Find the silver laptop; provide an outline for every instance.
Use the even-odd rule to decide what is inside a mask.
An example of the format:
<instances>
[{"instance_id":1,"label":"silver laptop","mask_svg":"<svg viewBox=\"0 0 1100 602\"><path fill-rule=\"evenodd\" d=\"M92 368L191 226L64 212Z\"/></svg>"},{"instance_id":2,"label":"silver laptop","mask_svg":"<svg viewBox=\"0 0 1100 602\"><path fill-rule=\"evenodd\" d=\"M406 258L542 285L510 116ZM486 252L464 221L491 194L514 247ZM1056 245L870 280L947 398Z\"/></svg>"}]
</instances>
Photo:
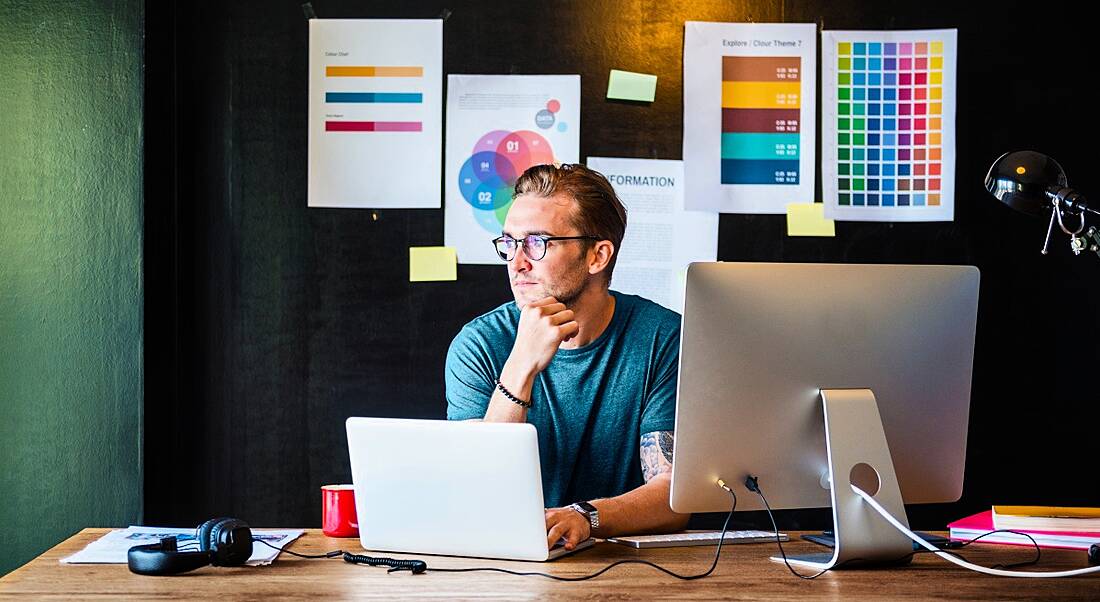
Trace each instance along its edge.
<instances>
[{"instance_id":1,"label":"silver laptop","mask_svg":"<svg viewBox=\"0 0 1100 602\"><path fill-rule=\"evenodd\" d=\"M510 424L463 421L363 418L351 417L346 424L361 543L366 550L538 561L550 560L594 544L592 538L568 552L560 545L548 551L536 429L530 424Z\"/></svg>"}]
</instances>

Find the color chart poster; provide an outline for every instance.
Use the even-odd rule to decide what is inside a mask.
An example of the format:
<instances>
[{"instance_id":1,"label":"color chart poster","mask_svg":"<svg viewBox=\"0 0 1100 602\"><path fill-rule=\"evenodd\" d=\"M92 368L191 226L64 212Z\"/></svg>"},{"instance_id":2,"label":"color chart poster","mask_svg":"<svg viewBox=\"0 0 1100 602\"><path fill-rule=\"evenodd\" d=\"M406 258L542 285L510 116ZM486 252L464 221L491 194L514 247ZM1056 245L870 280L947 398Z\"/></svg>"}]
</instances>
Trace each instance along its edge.
<instances>
[{"instance_id":1,"label":"color chart poster","mask_svg":"<svg viewBox=\"0 0 1100 602\"><path fill-rule=\"evenodd\" d=\"M851 221L952 221L954 206L957 29L939 30L873 32L869 31L822 31L823 91L822 130L823 188L826 218Z\"/></svg>"},{"instance_id":2,"label":"color chart poster","mask_svg":"<svg viewBox=\"0 0 1100 602\"><path fill-rule=\"evenodd\" d=\"M685 24L684 65L684 115L685 209L740 213L784 214L789 203L814 201L816 109L816 24L744 24L689 22Z\"/></svg>"},{"instance_id":3,"label":"color chart poster","mask_svg":"<svg viewBox=\"0 0 1100 602\"><path fill-rule=\"evenodd\" d=\"M448 75L444 235L445 245L456 248L459 263L504 265L489 241L501 235L517 179L532 165L577 162L579 158L580 102L580 75Z\"/></svg>"},{"instance_id":4,"label":"color chart poster","mask_svg":"<svg viewBox=\"0 0 1100 602\"><path fill-rule=\"evenodd\" d=\"M442 20L334 20L310 19L309 146L308 207L371 208L439 208L442 140Z\"/></svg>"}]
</instances>

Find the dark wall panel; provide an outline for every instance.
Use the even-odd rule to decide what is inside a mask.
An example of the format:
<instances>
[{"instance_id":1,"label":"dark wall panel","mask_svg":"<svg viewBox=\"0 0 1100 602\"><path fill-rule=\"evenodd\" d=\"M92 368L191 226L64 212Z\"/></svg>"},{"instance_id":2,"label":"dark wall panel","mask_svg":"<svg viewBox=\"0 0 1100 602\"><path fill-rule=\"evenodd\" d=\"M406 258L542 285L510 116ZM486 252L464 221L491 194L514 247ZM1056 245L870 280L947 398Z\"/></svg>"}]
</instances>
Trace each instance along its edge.
<instances>
[{"instance_id":1,"label":"dark wall panel","mask_svg":"<svg viewBox=\"0 0 1100 602\"><path fill-rule=\"evenodd\" d=\"M308 26L298 4L242 1L225 6L171 2L147 7L147 400L146 515L154 523L192 524L213 515L233 514L260 525L319 525L319 485L350 479L342 421L351 415L444 417L442 364L448 343L464 322L510 298L503 267L460 266L457 283L408 283L408 246L442 244L443 210L339 210L306 208ZM1087 454L1087 430L1099 413L1084 376L1096 359L1099 260L1072 257L1061 237L1048 258L1038 254L1045 224L1013 213L990 198L980 183L991 161L1007 150L1030 148L1053 154L1085 192L1097 188L1083 130L1093 122L1077 95L1090 68L1085 20L1066 4L1001 3L996 10L950 2L615 2L314 2L322 18L445 18L444 67L446 73L582 74L581 155L681 158L683 21L815 22L830 29L959 28L958 142L956 220L946 224L838 223L835 239L787 239L783 216L722 215L718 256L724 260L975 264L983 273L966 492L960 503L912 509L915 525L930 528L995 501L1083 503L1100 498L1066 459ZM658 74L657 100L650 106L604 99L611 67ZM822 519L811 512L801 525Z\"/></svg>"}]
</instances>

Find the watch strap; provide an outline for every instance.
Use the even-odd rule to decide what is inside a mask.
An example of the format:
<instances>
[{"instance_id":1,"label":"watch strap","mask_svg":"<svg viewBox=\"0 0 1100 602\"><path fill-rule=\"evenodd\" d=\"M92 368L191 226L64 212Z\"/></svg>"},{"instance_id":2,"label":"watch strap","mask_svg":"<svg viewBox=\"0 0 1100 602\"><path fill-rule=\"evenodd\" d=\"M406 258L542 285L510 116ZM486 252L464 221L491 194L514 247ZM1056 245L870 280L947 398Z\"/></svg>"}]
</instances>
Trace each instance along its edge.
<instances>
[{"instance_id":1,"label":"watch strap","mask_svg":"<svg viewBox=\"0 0 1100 602\"><path fill-rule=\"evenodd\" d=\"M598 528L600 523L598 510L595 506L588 502L577 502L570 505L569 507L587 518L592 529Z\"/></svg>"}]
</instances>

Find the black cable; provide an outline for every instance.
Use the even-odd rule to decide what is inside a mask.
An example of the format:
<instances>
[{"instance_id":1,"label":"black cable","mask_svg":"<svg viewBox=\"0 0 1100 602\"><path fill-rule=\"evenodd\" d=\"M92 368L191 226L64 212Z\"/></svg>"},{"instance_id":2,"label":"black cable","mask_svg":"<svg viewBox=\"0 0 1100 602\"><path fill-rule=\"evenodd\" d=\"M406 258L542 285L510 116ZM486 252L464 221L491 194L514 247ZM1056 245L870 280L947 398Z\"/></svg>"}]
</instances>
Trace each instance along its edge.
<instances>
[{"instance_id":1,"label":"black cable","mask_svg":"<svg viewBox=\"0 0 1100 602\"><path fill-rule=\"evenodd\" d=\"M812 575L803 575L795 571L789 563L778 534L778 528L772 511L758 484L758 478L751 475L746 478L744 483L747 489L758 494L766 508L776 534L776 541L785 565L791 573L800 578L808 580L814 579L827 572L843 567L848 564L864 561L864 559L856 558L848 559ZM987 536L1000 532L1014 533L1028 538L1034 547L1037 555L1033 560L1005 565L997 564L990 568L1008 569L1037 564L1041 556L1041 548L1032 536L1024 532L1000 529L984 533L970 540L963 542L952 542L951 549L957 549L965 547ZM964 560L962 555L945 549L932 551L934 550L921 549L886 562L888 564L903 561L919 553L932 553L940 551Z\"/></svg>"},{"instance_id":2,"label":"black cable","mask_svg":"<svg viewBox=\"0 0 1100 602\"><path fill-rule=\"evenodd\" d=\"M576 577L565 577L539 572L521 572L492 567L448 569L442 568L427 568L427 572L473 572L478 571L497 572L521 576L539 576L559 581L582 581L597 577L617 566L625 564L641 564L655 568L673 577L683 580L695 580L709 576L716 568L728 526L736 508L737 502L736 494L730 488L723 486L733 498L732 507L724 523L713 562L709 569L703 573L692 575L681 575L647 560L631 559L617 561L592 574Z\"/></svg>"},{"instance_id":3,"label":"black cable","mask_svg":"<svg viewBox=\"0 0 1100 602\"><path fill-rule=\"evenodd\" d=\"M795 571L789 562L778 533L778 528L772 511L768 502L759 487L757 477L751 475L746 478L745 483L746 488L758 494L765 505L767 512L775 530L777 544L784 563L790 572L800 579L811 580L816 578L831 570L838 569L850 564L865 560L858 558L847 559L828 568L823 569L813 575L804 575ZM885 563L891 564L911 558L922 550L914 550L914 551ZM929 552L929 550L922 551Z\"/></svg>"},{"instance_id":4,"label":"black cable","mask_svg":"<svg viewBox=\"0 0 1100 602\"><path fill-rule=\"evenodd\" d=\"M760 489L756 477L750 475L746 478L744 483L747 489L756 493L761 499L765 505L768 515L773 527L777 544L784 563L790 572L798 578L808 580L815 579L831 569L824 569L812 575L804 575L795 571L789 562L784 550L777 525L772 511L764 495Z\"/></svg>"},{"instance_id":5,"label":"black cable","mask_svg":"<svg viewBox=\"0 0 1100 602\"><path fill-rule=\"evenodd\" d=\"M956 549L965 547L985 537L998 533L1010 533L1023 536L1030 540L1032 545L1035 549L1036 555L1034 559L1005 565L1001 564L994 565L989 568L1000 569L1009 569L1034 565L1038 563L1041 557L1041 548L1036 541L1030 534L1020 531L1004 529L998 529L984 533L964 542L950 542L955 544L952 548Z\"/></svg>"},{"instance_id":6,"label":"black cable","mask_svg":"<svg viewBox=\"0 0 1100 602\"><path fill-rule=\"evenodd\" d=\"M294 556L309 559L320 559L340 557L348 563L357 564L364 564L370 566L382 566L391 567L388 572L408 570L414 574L423 573L427 567L426 563L421 560L406 560L383 557L380 558L354 554L340 550L332 551L317 555L300 554L274 545L261 539L253 537L253 541L262 543L280 552L284 552Z\"/></svg>"},{"instance_id":7,"label":"black cable","mask_svg":"<svg viewBox=\"0 0 1100 602\"><path fill-rule=\"evenodd\" d=\"M347 562L354 564L364 564L370 566L385 566L392 567L386 572L391 573L403 570L408 570L413 574L419 574L424 573L427 569L427 563L421 560L406 560L387 558L377 558L364 555L359 555L343 552L343 559Z\"/></svg>"},{"instance_id":8,"label":"black cable","mask_svg":"<svg viewBox=\"0 0 1100 602\"><path fill-rule=\"evenodd\" d=\"M294 556L310 559L320 559L341 556L349 563L391 567L388 572L407 570L414 574L421 574L425 572L497 572L521 576L539 576L560 581L581 581L594 578L617 566L625 564L641 564L653 567L673 577L683 580L694 580L709 576L716 568L730 521L737 507L737 497L731 488L723 486L733 499L731 509L724 523L713 562L706 572L694 575L681 575L647 560L631 559L617 561L592 574L578 577L565 577L539 572L523 572L493 567L451 568L430 568L423 560L403 560L388 558L378 558L362 555L357 555L338 550L318 555L301 554L281 548L255 537L252 539L281 552L285 552Z\"/></svg>"},{"instance_id":9,"label":"black cable","mask_svg":"<svg viewBox=\"0 0 1100 602\"><path fill-rule=\"evenodd\" d=\"M751 491L757 493L765 505L768 514L776 534L776 542L785 565L792 574L801 579L812 580L831 570L841 568L846 565L863 561L865 559L855 558L847 559L811 575L804 575L795 571L789 562L778 533L778 528L772 511L768 502L759 487L757 477L749 475L745 481L745 486ZM931 552L928 550L914 550L914 551L886 562L886 564L892 564L906 560L921 552Z\"/></svg>"},{"instance_id":10,"label":"black cable","mask_svg":"<svg viewBox=\"0 0 1100 602\"><path fill-rule=\"evenodd\" d=\"M966 546L982 538L997 532L1010 532L1020 534L1031 539L1036 551L1035 559L1005 565L997 564L989 568L996 569L1009 569L1033 565L1037 563L1041 555L1040 548L1033 538L1025 533L1006 530L998 530L985 533L971 540L964 542L954 541L948 543L949 547L942 548L935 550L930 550L923 548L915 550L903 556L884 562L884 564L893 564L910 558L918 554L926 554L945 553L964 561L970 562L966 557L959 553L952 551ZM842 568L847 564L864 561L865 559L856 558L843 561L827 570Z\"/></svg>"},{"instance_id":11,"label":"black cable","mask_svg":"<svg viewBox=\"0 0 1100 602\"><path fill-rule=\"evenodd\" d=\"M318 555L310 555L298 553L285 549L285 546L281 548L259 538L253 537L253 542L258 542L268 546L281 552L284 552L293 556L309 559L333 558L345 554L342 550L338 550Z\"/></svg>"},{"instance_id":12,"label":"black cable","mask_svg":"<svg viewBox=\"0 0 1100 602\"><path fill-rule=\"evenodd\" d=\"M200 543L196 540L178 545L177 551L184 552L202 551ZM278 548L260 537L253 537L252 542L259 542L276 549L280 551L285 551L280 548ZM295 553L287 550L287 554L299 555ZM275 539L282 539L282 537L278 537Z\"/></svg>"}]
</instances>

